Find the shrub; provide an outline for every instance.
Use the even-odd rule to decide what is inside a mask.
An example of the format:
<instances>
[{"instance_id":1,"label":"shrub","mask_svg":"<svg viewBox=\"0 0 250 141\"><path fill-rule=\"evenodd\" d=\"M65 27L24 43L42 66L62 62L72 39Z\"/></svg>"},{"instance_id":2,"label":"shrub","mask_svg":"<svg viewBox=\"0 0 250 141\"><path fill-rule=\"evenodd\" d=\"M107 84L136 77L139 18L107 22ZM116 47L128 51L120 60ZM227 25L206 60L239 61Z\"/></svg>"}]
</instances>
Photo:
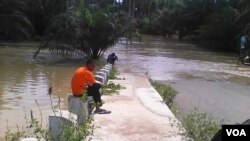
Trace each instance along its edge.
<instances>
[{"instance_id":1,"label":"shrub","mask_svg":"<svg viewBox=\"0 0 250 141\"><path fill-rule=\"evenodd\" d=\"M183 122L182 122L186 130L189 137L194 139L194 141L207 141L211 140L211 139L216 133L219 129L219 126L214 122L212 117L206 113L201 113L195 109L194 108L185 118L184 116Z\"/></svg>"}]
</instances>

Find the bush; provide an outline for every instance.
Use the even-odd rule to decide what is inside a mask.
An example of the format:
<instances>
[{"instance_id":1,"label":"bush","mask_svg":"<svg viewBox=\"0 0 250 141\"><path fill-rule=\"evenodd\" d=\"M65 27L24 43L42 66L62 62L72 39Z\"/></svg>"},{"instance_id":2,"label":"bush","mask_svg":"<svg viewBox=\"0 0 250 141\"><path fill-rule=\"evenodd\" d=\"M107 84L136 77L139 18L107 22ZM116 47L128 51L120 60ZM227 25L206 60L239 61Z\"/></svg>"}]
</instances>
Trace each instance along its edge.
<instances>
[{"instance_id":1,"label":"bush","mask_svg":"<svg viewBox=\"0 0 250 141\"><path fill-rule=\"evenodd\" d=\"M211 140L211 139L216 133L219 129L219 127L214 121L213 123L213 118L206 113L201 113L196 110L198 109L194 109L185 117L184 118L182 123L183 123L189 137L194 139L194 141L207 141Z\"/></svg>"}]
</instances>

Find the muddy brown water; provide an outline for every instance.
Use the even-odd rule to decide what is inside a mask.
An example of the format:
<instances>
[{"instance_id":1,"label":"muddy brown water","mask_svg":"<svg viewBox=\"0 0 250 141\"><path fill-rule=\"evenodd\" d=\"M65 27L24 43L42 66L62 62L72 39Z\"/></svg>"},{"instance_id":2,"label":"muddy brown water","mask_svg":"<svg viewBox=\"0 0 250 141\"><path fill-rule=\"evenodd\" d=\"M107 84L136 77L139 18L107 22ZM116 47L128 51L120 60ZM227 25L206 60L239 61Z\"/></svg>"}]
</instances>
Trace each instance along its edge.
<instances>
[{"instance_id":1,"label":"muddy brown water","mask_svg":"<svg viewBox=\"0 0 250 141\"><path fill-rule=\"evenodd\" d=\"M242 78L242 82L246 81L250 75L250 68L242 65L237 66L237 55L230 53L218 53L210 51L205 50L200 48L195 45L180 41L176 39L167 39L160 37L154 38L150 37L144 37L143 43L136 42L132 45L124 46L124 44L115 46L110 52L115 52L117 53L121 61L117 63L121 71L134 72L134 73L139 72L139 73L143 72L147 74L152 78L156 80L178 80L195 78L208 79L214 80L219 79L219 80L233 77L237 77L239 82Z\"/></svg>"},{"instance_id":2,"label":"muddy brown water","mask_svg":"<svg viewBox=\"0 0 250 141\"><path fill-rule=\"evenodd\" d=\"M70 58L70 60L67 56L55 55L50 55L47 51L42 51L36 59L31 58L38 47L38 43L22 43L18 44L1 44L0 51L0 122L1 120L0 129L0 136L4 136L4 133L7 129L8 124L8 128L14 131L18 125L21 131L23 129L27 126L26 122L30 120L30 113L32 109L35 118L41 121L42 119L44 127L47 126L48 119L45 117L50 113L52 113L52 105L55 106L61 103L61 110L66 108L67 95L68 96L70 92L70 82L71 76L76 67L81 66L82 58ZM53 91L51 95L48 95L48 87L52 87ZM39 114L41 109L42 116Z\"/></svg>"},{"instance_id":3,"label":"muddy brown water","mask_svg":"<svg viewBox=\"0 0 250 141\"><path fill-rule=\"evenodd\" d=\"M30 112L32 110L37 119L41 120L39 109L41 109L43 119L42 120L45 125L48 119L45 118L47 114L51 112L51 105L57 105L60 101L62 110L67 107L66 103L70 90L70 82L71 76L76 67L82 65L82 59L78 57L72 57L57 55L51 55L46 51L42 51L36 60L32 58L33 54L37 50L38 43L29 43L7 44L2 43L0 49L0 132L0 136L4 136L8 124L10 129L15 129L17 124L21 128L26 128L26 121L25 117L29 118ZM215 82L219 81L226 82L235 83L246 88L250 83L249 79L250 75L250 68L241 65L236 67L237 59L236 55L229 53L216 53L204 50L194 45L175 39L169 39L158 37L145 36L142 43L135 42L131 45L126 46L124 40L113 47L109 49L107 53L114 52L118 55L119 59L116 65L119 71L123 72L138 73L146 73L151 78L155 80L172 82L186 80L193 80ZM48 87L53 86L53 91L52 95L48 95Z\"/></svg>"},{"instance_id":4,"label":"muddy brown water","mask_svg":"<svg viewBox=\"0 0 250 141\"><path fill-rule=\"evenodd\" d=\"M219 122L222 118L224 120L224 124L228 124L241 123L250 117L250 113L249 109L250 105L250 67L241 65L237 65L237 55L235 54L209 51L195 45L175 39L168 39L160 37L152 37L148 36L144 38L142 43L136 42L132 45L124 46L124 41L109 51L117 53L120 60L116 64L119 70L124 72L139 73L144 73L151 79L170 84L176 89L178 93L174 101L174 105L180 110L179 114L177 115L180 120L188 114L192 109L197 108L200 112L204 112L214 117L214 120Z\"/></svg>"}]
</instances>

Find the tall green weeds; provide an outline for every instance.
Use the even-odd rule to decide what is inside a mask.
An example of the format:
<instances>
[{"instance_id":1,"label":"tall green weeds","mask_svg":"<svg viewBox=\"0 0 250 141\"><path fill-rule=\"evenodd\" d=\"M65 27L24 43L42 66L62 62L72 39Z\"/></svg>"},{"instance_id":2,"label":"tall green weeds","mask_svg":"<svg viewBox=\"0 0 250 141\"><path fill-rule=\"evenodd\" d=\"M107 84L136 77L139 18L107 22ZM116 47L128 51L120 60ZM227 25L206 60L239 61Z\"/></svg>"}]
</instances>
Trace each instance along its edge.
<instances>
[{"instance_id":1,"label":"tall green weeds","mask_svg":"<svg viewBox=\"0 0 250 141\"><path fill-rule=\"evenodd\" d=\"M102 93L105 95L114 94L118 94L119 90L124 89L124 87L119 84L116 84L112 82L108 82L110 83L104 85L102 89Z\"/></svg>"},{"instance_id":2,"label":"tall green weeds","mask_svg":"<svg viewBox=\"0 0 250 141\"><path fill-rule=\"evenodd\" d=\"M93 132L93 124L92 126L93 117L91 116L90 115L84 123L77 121L75 125L70 124L66 124L60 125L58 126L63 126L59 129L62 129L59 134L60 138L53 136L53 135L49 128L48 127L44 128L42 126L42 113L40 109L39 105L37 102L40 112L41 120L36 120L38 119L33 116L33 112L31 109L30 113L30 117L29 120L25 114L26 124L26 128L21 130L20 130L18 125L17 127L17 131L15 132L11 131L7 126L7 130L5 134L5 140L8 141L18 141L22 139L23 138L29 137L33 137L39 139L43 139L47 141L52 141L56 140L65 141L80 141L86 139L86 137L92 134ZM59 111L60 113L60 102L59 102L57 106L52 106L52 102L51 104L53 112ZM60 101L60 97L59 100Z\"/></svg>"},{"instance_id":3,"label":"tall green weeds","mask_svg":"<svg viewBox=\"0 0 250 141\"><path fill-rule=\"evenodd\" d=\"M200 112L196 109L193 109L183 120L183 124L187 132L187 135L190 137L194 139L194 141L207 141L211 140L211 139L216 133L219 129L219 125L214 122L212 117L206 113L202 113Z\"/></svg>"},{"instance_id":4,"label":"tall green weeds","mask_svg":"<svg viewBox=\"0 0 250 141\"><path fill-rule=\"evenodd\" d=\"M117 79L117 76L118 72L116 68L112 67L112 68L108 75L108 79Z\"/></svg>"},{"instance_id":5,"label":"tall green weeds","mask_svg":"<svg viewBox=\"0 0 250 141\"><path fill-rule=\"evenodd\" d=\"M165 103L166 104L170 107L168 108L173 108L173 105L174 99L176 96L177 92L169 85L161 84L154 81L150 80L151 83L154 88L156 89L163 99L163 100Z\"/></svg>"}]
</instances>

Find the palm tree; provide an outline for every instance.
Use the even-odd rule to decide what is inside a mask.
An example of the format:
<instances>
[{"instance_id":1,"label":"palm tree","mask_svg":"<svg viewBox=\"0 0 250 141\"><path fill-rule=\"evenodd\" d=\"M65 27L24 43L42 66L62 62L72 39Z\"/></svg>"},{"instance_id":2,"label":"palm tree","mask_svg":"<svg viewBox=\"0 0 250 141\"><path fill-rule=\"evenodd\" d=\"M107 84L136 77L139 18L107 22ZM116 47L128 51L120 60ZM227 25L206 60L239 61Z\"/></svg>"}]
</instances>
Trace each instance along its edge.
<instances>
[{"instance_id":1,"label":"palm tree","mask_svg":"<svg viewBox=\"0 0 250 141\"><path fill-rule=\"evenodd\" d=\"M51 25L47 28L45 37L41 47L39 49L34 56L34 57L39 53L40 49L44 49L48 48L52 52L66 54L71 54L76 53L86 57L97 59L107 50L107 48L114 44L118 39L120 34L119 34L113 19L113 14L108 13L101 11L97 11L94 13L92 13L87 9L82 0L78 0L74 6L69 8L66 13L59 14L55 19Z\"/></svg>"},{"instance_id":2,"label":"palm tree","mask_svg":"<svg viewBox=\"0 0 250 141\"><path fill-rule=\"evenodd\" d=\"M28 16L35 29L36 34L42 37L46 28L51 22L54 17L55 16L66 11L66 0L25 0L29 8L26 13L27 13Z\"/></svg>"}]
</instances>

